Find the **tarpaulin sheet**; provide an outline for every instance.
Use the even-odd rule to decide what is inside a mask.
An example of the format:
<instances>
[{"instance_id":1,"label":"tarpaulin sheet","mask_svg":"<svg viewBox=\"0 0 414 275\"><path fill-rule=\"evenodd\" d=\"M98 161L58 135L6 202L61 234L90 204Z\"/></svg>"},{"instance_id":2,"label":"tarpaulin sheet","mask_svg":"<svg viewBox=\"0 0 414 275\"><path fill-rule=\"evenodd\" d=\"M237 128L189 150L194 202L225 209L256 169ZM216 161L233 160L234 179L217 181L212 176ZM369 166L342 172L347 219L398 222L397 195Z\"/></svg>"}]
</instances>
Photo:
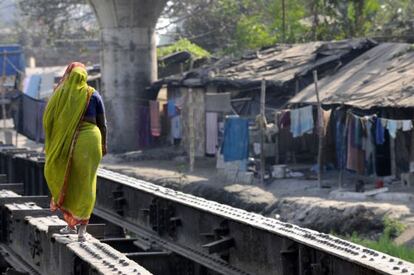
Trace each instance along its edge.
<instances>
[{"instance_id":1,"label":"tarpaulin sheet","mask_svg":"<svg viewBox=\"0 0 414 275\"><path fill-rule=\"evenodd\" d=\"M25 60L22 48L20 45L0 45L0 76L3 75L3 68L4 60L5 60L5 75L7 76L16 75L22 72L24 72L25 68ZM6 60L4 58L4 56L6 56Z\"/></svg>"},{"instance_id":2,"label":"tarpaulin sheet","mask_svg":"<svg viewBox=\"0 0 414 275\"><path fill-rule=\"evenodd\" d=\"M42 120L44 111L46 106L46 101L38 100L24 94L23 94L18 98L20 107L18 110L13 116L15 127L19 133L27 137L32 140L39 142L44 142L45 135L44 137L43 125Z\"/></svg>"},{"instance_id":3,"label":"tarpaulin sheet","mask_svg":"<svg viewBox=\"0 0 414 275\"><path fill-rule=\"evenodd\" d=\"M412 45L404 43L382 43L363 54L342 68L332 76L326 77L318 82L319 90L319 96L322 103L327 105L336 104L342 104L363 109L369 109L375 107L414 107L414 53ZM310 85L290 100L289 103L298 103L317 104L314 84Z\"/></svg>"}]
</instances>

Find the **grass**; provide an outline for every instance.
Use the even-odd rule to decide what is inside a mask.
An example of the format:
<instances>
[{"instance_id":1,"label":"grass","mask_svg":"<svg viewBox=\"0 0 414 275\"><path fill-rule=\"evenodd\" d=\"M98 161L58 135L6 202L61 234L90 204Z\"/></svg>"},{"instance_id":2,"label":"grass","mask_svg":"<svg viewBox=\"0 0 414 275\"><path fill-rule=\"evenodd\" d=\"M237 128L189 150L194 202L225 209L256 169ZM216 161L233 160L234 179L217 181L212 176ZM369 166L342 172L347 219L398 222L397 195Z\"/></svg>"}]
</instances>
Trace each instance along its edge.
<instances>
[{"instance_id":1,"label":"grass","mask_svg":"<svg viewBox=\"0 0 414 275\"><path fill-rule=\"evenodd\" d=\"M384 229L383 233L378 240L369 240L361 238L355 231L352 235L345 238L346 239L357 244L385 253L392 256L397 257L410 262L414 263L414 249L403 245L398 245L393 242L393 239L401 234L405 230L405 226L397 221L389 218L390 217L385 217L383 221L384 225Z\"/></svg>"}]
</instances>

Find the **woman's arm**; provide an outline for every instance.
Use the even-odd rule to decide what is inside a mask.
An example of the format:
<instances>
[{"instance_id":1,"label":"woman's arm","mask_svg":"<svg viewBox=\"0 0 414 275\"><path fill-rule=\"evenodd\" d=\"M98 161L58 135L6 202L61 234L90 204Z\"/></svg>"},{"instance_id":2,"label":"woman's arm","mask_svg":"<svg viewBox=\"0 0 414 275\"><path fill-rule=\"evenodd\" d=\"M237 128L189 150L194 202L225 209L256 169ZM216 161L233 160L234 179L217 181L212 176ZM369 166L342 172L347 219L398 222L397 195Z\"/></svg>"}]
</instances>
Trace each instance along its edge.
<instances>
[{"instance_id":1,"label":"woman's arm","mask_svg":"<svg viewBox=\"0 0 414 275\"><path fill-rule=\"evenodd\" d=\"M107 145L106 141L107 137L107 131L106 122L105 113L101 113L103 114L97 114L96 118L97 126L99 129L101 133L102 139L102 152L103 156L106 155L107 151Z\"/></svg>"},{"instance_id":2,"label":"woman's arm","mask_svg":"<svg viewBox=\"0 0 414 275\"><path fill-rule=\"evenodd\" d=\"M96 92L97 105L96 108L96 124L97 126L100 130L102 138L102 156L106 155L107 151L107 131L106 120L105 109L103 101L100 95Z\"/></svg>"}]
</instances>

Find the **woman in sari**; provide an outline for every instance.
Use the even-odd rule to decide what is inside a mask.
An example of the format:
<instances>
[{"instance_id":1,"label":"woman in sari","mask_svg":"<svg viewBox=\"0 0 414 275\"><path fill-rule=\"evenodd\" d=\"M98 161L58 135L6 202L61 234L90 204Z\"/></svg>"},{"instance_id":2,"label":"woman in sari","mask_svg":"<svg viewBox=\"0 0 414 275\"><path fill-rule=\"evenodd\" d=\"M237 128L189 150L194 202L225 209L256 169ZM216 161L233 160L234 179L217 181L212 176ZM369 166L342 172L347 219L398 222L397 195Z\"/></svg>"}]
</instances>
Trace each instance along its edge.
<instances>
[{"instance_id":1,"label":"woman in sari","mask_svg":"<svg viewBox=\"0 0 414 275\"><path fill-rule=\"evenodd\" d=\"M64 218L68 225L60 231L65 234L76 233L76 226L79 225L78 232L78 237L81 242L85 239L84 234L95 203L96 193L96 187L97 169L102 157L106 152L106 120L102 100L97 91L87 85L87 72L83 64L75 62L69 65L62 79L56 88L46 107L43 119L43 123L45 131L45 150L46 156L45 171L45 177L52 196L51 203L52 212L59 209L63 212Z\"/></svg>"}]
</instances>

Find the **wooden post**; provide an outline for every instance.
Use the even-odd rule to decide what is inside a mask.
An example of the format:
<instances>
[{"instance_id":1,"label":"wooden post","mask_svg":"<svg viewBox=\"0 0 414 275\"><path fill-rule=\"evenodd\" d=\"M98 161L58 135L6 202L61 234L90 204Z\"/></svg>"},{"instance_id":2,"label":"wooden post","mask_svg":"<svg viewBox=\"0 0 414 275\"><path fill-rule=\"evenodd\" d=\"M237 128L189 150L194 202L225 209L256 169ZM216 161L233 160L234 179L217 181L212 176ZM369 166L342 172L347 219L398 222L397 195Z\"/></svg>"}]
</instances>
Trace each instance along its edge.
<instances>
[{"instance_id":1,"label":"wooden post","mask_svg":"<svg viewBox=\"0 0 414 275\"><path fill-rule=\"evenodd\" d=\"M260 127L260 147L261 151L260 156L261 156L260 165L260 181L263 186L264 183L265 170L265 166L264 141L265 135L264 131L265 131L264 127L265 127L264 123L265 119L265 106L266 80L264 79L263 78L261 87L260 108L260 123L259 121Z\"/></svg>"},{"instance_id":2,"label":"wooden post","mask_svg":"<svg viewBox=\"0 0 414 275\"><path fill-rule=\"evenodd\" d=\"M189 113L188 115L189 119L189 126L188 124L189 130L189 156L190 172L194 172L195 152L195 138L194 129L195 125L194 120L194 114L193 97L193 93L192 88L188 88L188 99L189 109L188 107Z\"/></svg>"},{"instance_id":3,"label":"wooden post","mask_svg":"<svg viewBox=\"0 0 414 275\"><path fill-rule=\"evenodd\" d=\"M315 91L317 100L318 108L318 128L319 136L318 157L318 184L319 188L322 188L322 164L323 144L323 120L321 102L320 102L318 86L318 77L316 69L315 71L314 69L313 74L315 87Z\"/></svg>"}]
</instances>

